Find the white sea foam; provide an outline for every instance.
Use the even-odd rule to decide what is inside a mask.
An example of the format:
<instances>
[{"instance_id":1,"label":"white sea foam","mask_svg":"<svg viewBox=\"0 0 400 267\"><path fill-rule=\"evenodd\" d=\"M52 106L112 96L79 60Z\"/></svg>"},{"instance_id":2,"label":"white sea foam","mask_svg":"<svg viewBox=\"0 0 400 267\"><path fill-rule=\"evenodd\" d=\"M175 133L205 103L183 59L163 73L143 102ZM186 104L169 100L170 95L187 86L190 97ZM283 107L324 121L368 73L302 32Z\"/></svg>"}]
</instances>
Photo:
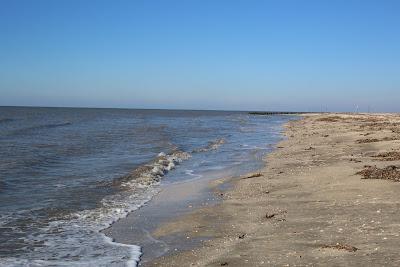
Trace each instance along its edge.
<instances>
[{"instance_id":1,"label":"white sea foam","mask_svg":"<svg viewBox=\"0 0 400 267\"><path fill-rule=\"evenodd\" d=\"M136 266L141 256L141 247L134 245L117 243L105 235L101 231L111 226L112 224L148 202L158 191L157 185L165 174L175 168L177 164L190 157L190 154L178 150L170 154L160 153L155 160L125 176L119 184L123 190L116 194L105 197L101 202L101 206L95 209L76 212L62 219L49 222L46 226L40 229L33 235L26 237L24 241L29 244L42 243L42 246L35 246L35 252L26 255L25 259L17 258L0 259L0 266L100 266Z\"/></svg>"}]
</instances>

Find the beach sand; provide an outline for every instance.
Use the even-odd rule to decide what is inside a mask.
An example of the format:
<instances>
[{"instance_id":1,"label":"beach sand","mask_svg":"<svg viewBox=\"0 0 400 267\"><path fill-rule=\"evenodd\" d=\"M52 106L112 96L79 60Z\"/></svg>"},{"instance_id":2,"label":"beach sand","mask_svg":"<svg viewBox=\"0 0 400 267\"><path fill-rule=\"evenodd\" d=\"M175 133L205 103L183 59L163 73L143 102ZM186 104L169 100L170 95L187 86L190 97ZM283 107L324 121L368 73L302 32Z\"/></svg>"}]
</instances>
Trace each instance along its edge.
<instances>
[{"instance_id":1,"label":"beach sand","mask_svg":"<svg viewBox=\"0 0 400 267\"><path fill-rule=\"evenodd\" d=\"M214 190L223 200L214 204L193 209L157 226L151 233L153 237L162 239L171 236L179 236L186 239L203 240L196 247L167 254L144 264L148 266L335 266L400 266L400 256L398 249L400 242L400 184L395 181L400 179L400 170L387 166L399 165L400 154L387 152L400 151L400 116L389 114L305 114L301 119L289 122L286 126L285 134L287 138L277 145L277 149L266 157L267 166L258 173L230 179L232 186L226 191ZM216 185L210 184L211 189Z\"/></svg>"}]
</instances>

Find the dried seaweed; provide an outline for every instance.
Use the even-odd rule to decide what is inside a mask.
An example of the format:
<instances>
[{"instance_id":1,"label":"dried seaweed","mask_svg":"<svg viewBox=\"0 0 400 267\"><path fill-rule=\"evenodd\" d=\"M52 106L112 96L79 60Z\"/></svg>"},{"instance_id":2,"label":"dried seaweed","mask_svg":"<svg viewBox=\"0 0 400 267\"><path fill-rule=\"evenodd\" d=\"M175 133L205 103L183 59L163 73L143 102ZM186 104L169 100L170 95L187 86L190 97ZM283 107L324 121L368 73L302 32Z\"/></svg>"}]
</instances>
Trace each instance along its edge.
<instances>
[{"instance_id":1,"label":"dried seaweed","mask_svg":"<svg viewBox=\"0 0 400 267\"><path fill-rule=\"evenodd\" d=\"M375 138L371 139L367 138L369 139L361 139L357 140L357 143L360 144L371 143L375 142L379 142L380 140Z\"/></svg>"},{"instance_id":2,"label":"dried seaweed","mask_svg":"<svg viewBox=\"0 0 400 267\"><path fill-rule=\"evenodd\" d=\"M264 176L260 173L255 173L246 177L241 178L243 179L247 179L259 177Z\"/></svg>"},{"instance_id":3,"label":"dried seaweed","mask_svg":"<svg viewBox=\"0 0 400 267\"><path fill-rule=\"evenodd\" d=\"M339 116L331 116L329 117L325 117L316 119L316 121L323 122L337 122L343 120L343 118Z\"/></svg>"},{"instance_id":4,"label":"dried seaweed","mask_svg":"<svg viewBox=\"0 0 400 267\"><path fill-rule=\"evenodd\" d=\"M398 182L400 182L400 171L398 167L396 166L389 166L382 169L375 166L366 166L366 168L362 171L355 173L363 176L363 179L377 179L390 180Z\"/></svg>"},{"instance_id":5,"label":"dried seaweed","mask_svg":"<svg viewBox=\"0 0 400 267\"><path fill-rule=\"evenodd\" d=\"M265 216L265 218L270 219L271 219L277 215L279 215L274 213L272 214L268 214L268 212Z\"/></svg>"},{"instance_id":6,"label":"dried seaweed","mask_svg":"<svg viewBox=\"0 0 400 267\"><path fill-rule=\"evenodd\" d=\"M381 139L374 138L370 139L369 138L365 139L360 139L356 141L358 144L371 143L385 141L389 141L400 140L398 136L392 136L390 137L385 137Z\"/></svg>"},{"instance_id":7,"label":"dried seaweed","mask_svg":"<svg viewBox=\"0 0 400 267\"><path fill-rule=\"evenodd\" d=\"M341 250L345 250L349 252L355 252L359 249L355 247L350 245L342 244L338 243L335 245L325 245L321 247L323 248L327 248Z\"/></svg>"},{"instance_id":8,"label":"dried seaweed","mask_svg":"<svg viewBox=\"0 0 400 267\"><path fill-rule=\"evenodd\" d=\"M390 152L388 152L380 153L374 156L373 157L383 161L395 161L400 160L400 152L392 151Z\"/></svg>"}]
</instances>

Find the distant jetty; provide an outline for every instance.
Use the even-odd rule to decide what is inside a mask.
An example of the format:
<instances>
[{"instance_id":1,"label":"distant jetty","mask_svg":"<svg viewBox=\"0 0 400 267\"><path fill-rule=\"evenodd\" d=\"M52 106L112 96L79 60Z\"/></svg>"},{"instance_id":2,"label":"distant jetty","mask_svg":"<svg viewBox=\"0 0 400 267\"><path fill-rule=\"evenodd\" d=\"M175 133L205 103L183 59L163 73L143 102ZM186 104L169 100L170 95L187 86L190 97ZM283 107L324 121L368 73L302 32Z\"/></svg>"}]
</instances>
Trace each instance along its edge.
<instances>
[{"instance_id":1,"label":"distant jetty","mask_svg":"<svg viewBox=\"0 0 400 267\"><path fill-rule=\"evenodd\" d=\"M292 115L301 114L305 114L318 113L316 112L283 112L269 111L265 112L257 111L253 111L255 112L250 112L247 114L254 115Z\"/></svg>"}]
</instances>

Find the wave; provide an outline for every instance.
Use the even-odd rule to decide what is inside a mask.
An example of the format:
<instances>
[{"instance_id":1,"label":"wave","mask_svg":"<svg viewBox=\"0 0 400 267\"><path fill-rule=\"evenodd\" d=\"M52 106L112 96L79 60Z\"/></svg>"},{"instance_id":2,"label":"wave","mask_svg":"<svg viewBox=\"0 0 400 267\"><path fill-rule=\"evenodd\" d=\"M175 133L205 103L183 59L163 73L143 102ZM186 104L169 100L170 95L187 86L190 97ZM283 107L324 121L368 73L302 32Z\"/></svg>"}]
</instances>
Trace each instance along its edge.
<instances>
[{"instance_id":1,"label":"wave","mask_svg":"<svg viewBox=\"0 0 400 267\"><path fill-rule=\"evenodd\" d=\"M165 174L173 169L184 160L190 158L190 153L175 150L170 153L159 153L155 159L142 166L135 169L129 174L114 180L109 184L104 184L100 186L116 186L120 189L114 194L104 197L97 208L64 214L55 210L47 224L36 227L36 233L23 240L35 248L35 254L27 254L17 258L6 258L3 262L8 266L35 265L46 266L136 266L142 253L140 246L114 242L111 238L101 232L117 221L123 218L149 201L159 190L156 186ZM8 221L17 218L14 216L8 216L0 221ZM40 247L34 245L41 242ZM73 250L70 248L83 248Z\"/></svg>"},{"instance_id":2,"label":"wave","mask_svg":"<svg viewBox=\"0 0 400 267\"><path fill-rule=\"evenodd\" d=\"M70 122L67 122L63 123L47 124L35 126L27 128L25 128L25 130L29 130L42 129L53 128L67 126L73 124Z\"/></svg>"},{"instance_id":3,"label":"wave","mask_svg":"<svg viewBox=\"0 0 400 267\"><path fill-rule=\"evenodd\" d=\"M176 150L169 154L165 154L164 152L159 153L155 159L148 163L137 168L129 174L113 181L113 185L128 189L133 187L142 186L147 186L151 185L160 181L162 177L166 175L170 171L176 167L176 165L187 159L191 157L190 153L178 150Z\"/></svg>"},{"instance_id":4,"label":"wave","mask_svg":"<svg viewBox=\"0 0 400 267\"><path fill-rule=\"evenodd\" d=\"M8 123L14 121L14 119L8 118L2 118L4 119L0 119L0 124L3 123Z\"/></svg>"},{"instance_id":5,"label":"wave","mask_svg":"<svg viewBox=\"0 0 400 267\"><path fill-rule=\"evenodd\" d=\"M226 140L222 138L220 139L219 139L209 142L207 146L200 148L194 149L193 151L194 153L211 151L212 150L216 150L222 145L226 142Z\"/></svg>"},{"instance_id":6,"label":"wave","mask_svg":"<svg viewBox=\"0 0 400 267\"><path fill-rule=\"evenodd\" d=\"M36 234L26 238L25 242L36 248L34 254L26 254L21 257L4 259L8 266L18 266L30 264L45 266L101 266L118 265L137 266L142 253L141 246L117 243L102 232L118 220L126 217L130 213L136 210L152 199L158 192L159 188L156 186L168 172L174 169L182 162L190 158L192 154L175 148L169 153L161 152L152 160L136 168L128 174L105 183L97 184L98 186L107 188L114 187L117 192L103 198L97 208L77 211L72 213L66 213L55 211L45 211L51 213L50 220L44 225L36 225ZM217 149L226 142L223 138L211 142L205 147L195 150L195 152L203 152ZM41 126L41 128L62 126L61 124ZM84 248L84 250L71 251L71 248ZM43 244L37 248L36 243ZM8 219L16 218L13 216Z\"/></svg>"},{"instance_id":7,"label":"wave","mask_svg":"<svg viewBox=\"0 0 400 267\"><path fill-rule=\"evenodd\" d=\"M12 135L19 135L29 133L29 132L38 130L55 128L60 127L68 126L72 124L71 122L66 122L64 123L58 123L50 124L38 125L24 128L18 129L9 134Z\"/></svg>"}]
</instances>

